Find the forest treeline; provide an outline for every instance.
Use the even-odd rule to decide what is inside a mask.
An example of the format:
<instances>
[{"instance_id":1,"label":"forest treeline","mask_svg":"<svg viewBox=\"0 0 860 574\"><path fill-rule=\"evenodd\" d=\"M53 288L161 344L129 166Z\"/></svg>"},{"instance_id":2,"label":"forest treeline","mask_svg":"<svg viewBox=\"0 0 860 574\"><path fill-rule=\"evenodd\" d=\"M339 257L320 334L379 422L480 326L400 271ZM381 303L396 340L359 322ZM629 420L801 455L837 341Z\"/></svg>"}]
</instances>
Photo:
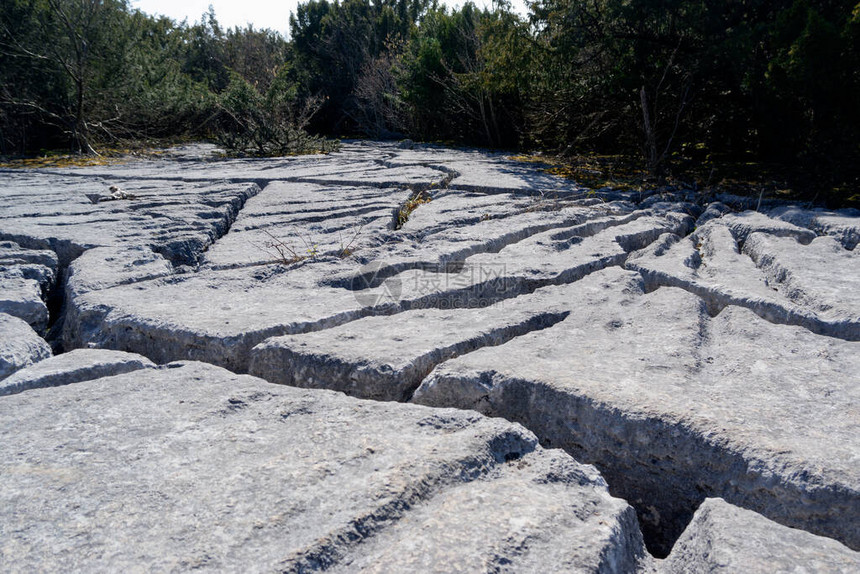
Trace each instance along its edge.
<instances>
[{"instance_id":1,"label":"forest treeline","mask_svg":"<svg viewBox=\"0 0 860 574\"><path fill-rule=\"evenodd\" d=\"M216 138L231 149L245 153L268 154L325 147L325 141L312 135L409 138L505 148L538 149L560 154L591 152L636 155L654 175L663 172L678 160L773 162L799 166L834 185L855 177L860 158L860 4L852 0L535 0L527 17L518 16L503 0L484 10L468 3L454 10L428 0L306 0L289 19L289 39L268 30L222 28L211 10L194 25L144 15L123 0L3 0L0 11L0 153L6 155L67 146L83 152L119 141L183 136Z\"/></svg>"}]
</instances>

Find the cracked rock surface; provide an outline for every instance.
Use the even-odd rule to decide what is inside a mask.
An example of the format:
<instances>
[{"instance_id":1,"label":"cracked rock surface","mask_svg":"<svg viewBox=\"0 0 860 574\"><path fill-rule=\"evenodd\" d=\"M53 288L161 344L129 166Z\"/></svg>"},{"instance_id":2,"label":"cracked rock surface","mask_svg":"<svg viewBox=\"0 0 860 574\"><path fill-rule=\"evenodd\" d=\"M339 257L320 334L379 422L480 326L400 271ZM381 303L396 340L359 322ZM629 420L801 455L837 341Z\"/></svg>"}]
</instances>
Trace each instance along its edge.
<instances>
[{"instance_id":1,"label":"cracked rock surface","mask_svg":"<svg viewBox=\"0 0 860 574\"><path fill-rule=\"evenodd\" d=\"M802 326L816 333L853 341L860 341L860 314L857 307L857 294L860 287L860 254L855 250L848 250L828 235L813 239L793 233L767 233L768 225L753 226L740 233L743 241L738 239L736 226L724 223L722 218L709 221L688 237L667 234L628 259L626 267L641 273L651 289L663 286L675 286L696 294L709 304L714 312L728 305L745 307L772 323Z\"/></svg>"},{"instance_id":2,"label":"cracked rock surface","mask_svg":"<svg viewBox=\"0 0 860 574\"><path fill-rule=\"evenodd\" d=\"M860 368L860 344L814 334L802 328L770 324L745 308L730 306L712 319L703 300L679 288L664 288L645 294L640 275L614 268L574 283L570 316L552 327L441 363L424 381L412 400L427 405L454 405L521 422L541 437L545 445L564 448L580 460L596 464L616 493L637 506L645 532L667 546L681 532L693 509L705 496L719 496L794 527L803 527L856 546L860 535L860 477L858 473L858 386L839 382L855 381Z\"/></svg>"},{"instance_id":3,"label":"cracked rock surface","mask_svg":"<svg viewBox=\"0 0 860 574\"><path fill-rule=\"evenodd\" d=\"M13 241L0 241L0 311L24 320L37 331L44 331L48 326L49 312L45 301L55 285L58 268L58 260L53 251L45 250L24 249Z\"/></svg>"},{"instance_id":4,"label":"cracked rock surface","mask_svg":"<svg viewBox=\"0 0 860 574\"><path fill-rule=\"evenodd\" d=\"M23 368L52 356L51 348L24 320L4 313L0 313L0 381L8 377Z\"/></svg>"},{"instance_id":5,"label":"cracked rock surface","mask_svg":"<svg viewBox=\"0 0 860 574\"><path fill-rule=\"evenodd\" d=\"M829 539L816 536L804 531L785 527L768 520L753 512L731 505L720 499L706 499L696 512L692 521L665 562L661 564L660 572L671 574L702 572L727 573L741 572L767 574L775 572L797 573L808 572L840 574L860 570L860 555Z\"/></svg>"},{"instance_id":6,"label":"cracked rock surface","mask_svg":"<svg viewBox=\"0 0 860 574\"><path fill-rule=\"evenodd\" d=\"M66 385L125 373L144 368L154 368L155 364L140 355L116 351L97 349L77 349L66 353L40 361L16 372L0 382L0 395L11 395L32 389Z\"/></svg>"},{"instance_id":7,"label":"cracked rock surface","mask_svg":"<svg viewBox=\"0 0 860 574\"><path fill-rule=\"evenodd\" d=\"M264 159L222 159L204 144L174 148L157 159L74 169L0 171L0 379L0 417L9 458L26 451L0 481L0 494L14 503L0 556L25 571L38 560L80 559L81 570L101 559L116 569L144 562L160 569L398 570L687 572L730 564L765 564L771 555L811 572L853 563L860 548L860 268L857 251L860 214L723 196L708 204L694 191L594 192L493 152L349 141L331 155ZM131 514L125 502L134 489L143 493ZM106 533L118 528L134 543L121 544ZM45 540L57 551L27 558ZM47 480L43 498L25 498ZM89 532L86 543L71 536L79 528ZM785 540L804 548L789 554Z\"/></svg>"},{"instance_id":8,"label":"cracked rock surface","mask_svg":"<svg viewBox=\"0 0 860 574\"><path fill-rule=\"evenodd\" d=\"M330 392L296 390L193 361L55 388L33 390L0 399L0 517L3 563L21 570L123 570L141 567L162 570L306 571L330 568L449 572L455 566L474 571L495 564L506 569L629 572L649 564L631 506L609 495L601 475L558 450L542 450L535 436L518 425L464 411L361 401Z\"/></svg>"}]
</instances>

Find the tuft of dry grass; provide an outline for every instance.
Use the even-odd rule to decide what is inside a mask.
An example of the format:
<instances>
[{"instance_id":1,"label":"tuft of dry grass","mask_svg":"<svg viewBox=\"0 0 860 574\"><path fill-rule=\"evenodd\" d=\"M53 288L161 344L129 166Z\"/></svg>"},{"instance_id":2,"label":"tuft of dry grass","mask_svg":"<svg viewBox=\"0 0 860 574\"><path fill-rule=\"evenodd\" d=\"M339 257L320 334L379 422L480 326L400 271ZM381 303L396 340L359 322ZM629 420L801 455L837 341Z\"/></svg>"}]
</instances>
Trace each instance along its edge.
<instances>
[{"instance_id":1,"label":"tuft of dry grass","mask_svg":"<svg viewBox=\"0 0 860 574\"><path fill-rule=\"evenodd\" d=\"M17 169L34 169L80 167L116 165L139 159L155 159L167 152L164 147L170 143L160 144L156 141L153 148L141 143L133 143L125 147L109 147L99 148L96 154L76 154L52 151L43 151L38 157L12 158L0 157L0 168Z\"/></svg>"},{"instance_id":2,"label":"tuft of dry grass","mask_svg":"<svg viewBox=\"0 0 860 574\"><path fill-rule=\"evenodd\" d=\"M400 229L409 219L411 215L419 206L430 202L431 198L428 192L424 191L413 193L410 197L399 209L396 216L395 229Z\"/></svg>"}]
</instances>

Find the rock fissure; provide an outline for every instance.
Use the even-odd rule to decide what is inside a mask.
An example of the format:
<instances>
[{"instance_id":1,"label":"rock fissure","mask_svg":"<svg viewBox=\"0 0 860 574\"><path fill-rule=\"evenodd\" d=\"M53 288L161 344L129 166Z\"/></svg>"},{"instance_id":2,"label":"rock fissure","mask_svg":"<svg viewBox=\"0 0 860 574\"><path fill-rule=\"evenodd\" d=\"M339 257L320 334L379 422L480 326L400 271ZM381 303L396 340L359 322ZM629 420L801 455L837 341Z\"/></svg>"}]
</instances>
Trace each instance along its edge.
<instances>
[{"instance_id":1,"label":"rock fissure","mask_svg":"<svg viewBox=\"0 0 860 574\"><path fill-rule=\"evenodd\" d=\"M531 313L509 308L503 321L499 315L496 326L489 321L488 311L475 310L470 314L457 316L448 311L428 310L405 312L396 318L401 328L394 326L384 317L369 317L311 334L270 338L251 350L248 372L271 382L307 388L322 388L341 391L360 398L391 401L405 401L409 399L422 380L440 363L487 346L497 346L528 333L548 328L567 317L567 311ZM387 325L389 333L378 339L373 351L352 349L356 340ZM478 319L490 322L490 326L482 328L469 328ZM423 325L419 331L409 327L410 323Z\"/></svg>"},{"instance_id":2,"label":"rock fissure","mask_svg":"<svg viewBox=\"0 0 860 574\"><path fill-rule=\"evenodd\" d=\"M597 218L588 222L582 213L575 213L556 222L528 224L512 232L503 232L487 241L478 241L468 246L445 253L434 260L422 259L376 265L366 273L330 280L329 285L356 291L379 287L385 279L409 271L422 271L442 273L455 273L461 270L471 256L486 254L497 254L506 248L522 242L540 234L555 230L563 229L568 230L552 235L552 241L560 242L574 238L585 239L611 227L623 225L644 216L644 213L633 213L614 218Z\"/></svg>"}]
</instances>

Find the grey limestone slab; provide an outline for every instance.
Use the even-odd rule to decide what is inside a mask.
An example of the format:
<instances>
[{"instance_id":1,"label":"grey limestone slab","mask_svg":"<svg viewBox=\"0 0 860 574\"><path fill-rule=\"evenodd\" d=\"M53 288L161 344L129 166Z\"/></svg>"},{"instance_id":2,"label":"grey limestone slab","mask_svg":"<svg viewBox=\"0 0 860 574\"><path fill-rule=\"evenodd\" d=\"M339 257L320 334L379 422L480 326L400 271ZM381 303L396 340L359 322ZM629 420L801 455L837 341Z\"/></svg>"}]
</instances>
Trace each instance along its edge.
<instances>
[{"instance_id":1,"label":"grey limestone slab","mask_svg":"<svg viewBox=\"0 0 860 574\"><path fill-rule=\"evenodd\" d=\"M0 381L8 377L23 368L52 356L51 348L31 327L28 323L21 319L4 313L0 313Z\"/></svg>"},{"instance_id":2,"label":"grey limestone slab","mask_svg":"<svg viewBox=\"0 0 860 574\"><path fill-rule=\"evenodd\" d=\"M76 349L57 356L48 358L18 371L0 382L0 395L11 395L32 389L61 386L115 375L133 371L138 369L155 367L154 363L142 356L118 351L95 349Z\"/></svg>"},{"instance_id":3,"label":"grey limestone slab","mask_svg":"<svg viewBox=\"0 0 860 574\"><path fill-rule=\"evenodd\" d=\"M0 410L0 535L4 569L119 571L134 569L177 570L307 571L325 568L448 571L458 566L470 570L492 563L515 570L629 572L649 563L631 507L610 495L600 474L559 451L542 449L533 435L518 425L463 411L357 400L333 393L277 386L200 363L178 363L55 388L34 390L3 398Z\"/></svg>"}]
</instances>

